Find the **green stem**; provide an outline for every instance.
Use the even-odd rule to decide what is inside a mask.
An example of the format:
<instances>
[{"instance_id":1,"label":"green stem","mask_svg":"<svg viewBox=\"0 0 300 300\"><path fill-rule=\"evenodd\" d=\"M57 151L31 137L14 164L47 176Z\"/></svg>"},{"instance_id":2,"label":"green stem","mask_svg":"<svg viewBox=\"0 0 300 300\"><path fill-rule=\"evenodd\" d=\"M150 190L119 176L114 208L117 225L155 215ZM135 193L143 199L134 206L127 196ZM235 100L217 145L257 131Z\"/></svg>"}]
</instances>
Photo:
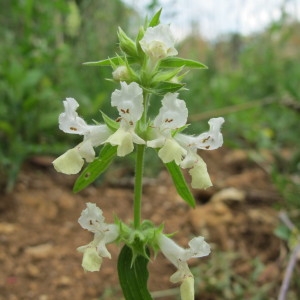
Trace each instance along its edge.
<instances>
[{"instance_id":1,"label":"green stem","mask_svg":"<svg viewBox=\"0 0 300 300\"><path fill-rule=\"evenodd\" d=\"M143 126L146 126L147 122L147 115L149 104L150 95L146 92L144 92L144 110L141 120L142 118L142 122ZM142 128L143 132L145 128Z\"/></svg>"},{"instance_id":2,"label":"green stem","mask_svg":"<svg viewBox=\"0 0 300 300\"><path fill-rule=\"evenodd\" d=\"M137 145L136 156L135 178L134 193L134 227L135 229L139 229L141 224L141 210L142 190L143 177L144 159L145 145Z\"/></svg>"}]
</instances>

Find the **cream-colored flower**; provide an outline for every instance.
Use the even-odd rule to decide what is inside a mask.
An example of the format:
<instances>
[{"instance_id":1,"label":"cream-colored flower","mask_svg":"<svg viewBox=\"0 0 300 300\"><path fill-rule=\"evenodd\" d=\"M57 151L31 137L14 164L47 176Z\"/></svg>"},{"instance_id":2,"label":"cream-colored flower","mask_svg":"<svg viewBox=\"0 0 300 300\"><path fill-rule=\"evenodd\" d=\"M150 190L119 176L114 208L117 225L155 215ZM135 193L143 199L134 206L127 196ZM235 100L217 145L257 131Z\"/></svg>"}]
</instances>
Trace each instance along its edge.
<instances>
[{"instance_id":1,"label":"cream-colored flower","mask_svg":"<svg viewBox=\"0 0 300 300\"><path fill-rule=\"evenodd\" d=\"M120 127L117 131L107 138L105 142L109 143L114 146L118 146L117 151L117 156L124 156L132 152L134 148L134 143L139 144L145 144L145 141L135 133L135 127L138 120L140 120L144 110L143 101L143 91L135 81L129 84L125 82L121 82L121 90L115 90L112 94L111 102L113 106L117 107L120 115L119 121L120 123Z\"/></svg>"},{"instance_id":2,"label":"cream-colored flower","mask_svg":"<svg viewBox=\"0 0 300 300\"><path fill-rule=\"evenodd\" d=\"M182 168L186 169L190 169L189 172L192 178L192 187L204 189L209 187L212 185L205 162L202 159L197 153L197 149L210 150L219 148L223 143L223 137L220 130L224 120L223 118L213 118L209 120L210 130L197 136L189 136L176 131L186 125L188 114L185 102L177 98L179 94L175 93L167 93L162 101L162 106L152 125L152 138L147 143L147 147L158 148L158 155L165 164L173 161Z\"/></svg>"},{"instance_id":3,"label":"cream-colored flower","mask_svg":"<svg viewBox=\"0 0 300 300\"><path fill-rule=\"evenodd\" d=\"M151 60L156 61L160 60L169 56L174 56L178 54L177 50L174 48L175 40L172 34L169 26L164 24L159 24L158 26L152 27L147 28L143 38L140 40L140 44L143 51L149 56Z\"/></svg>"},{"instance_id":4,"label":"cream-colored flower","mask_svg":"<svg viewBox=\"0 0 300 300\"><path fill-rule=\"evenodd\" d=\"M92 162L95 157L95 153L94 148L104 143L107 138L112 134L111 130L105 125L89 125L80 117L76 111L79 105L75 99L71 98L67 98L64 102L65 112L59 115L59 128L63 131L67 133L81 135L84 137L83 141L75 147L69 150L53 161L54 168L59 172L66 174L77 174L82 168L84 164L84 160L88 162Z\"/></svg>"},{"instance_id":5,"label":"cream-colored flower","mask_svg":"<svg viewBox=\"0 0 300 300\"><path fill-rule=\"evenodd\" d=\"M181 282L181 293L182 299L189 300L194 299L194 283L193 276L189 269L187 262L190 258L198 258L203 257L209 255L210 251L210 246L205 242L203 237L200 236L192 239L189 243L189 248L185 249L176 244L174 241L163 234L160 234L158 238L158 244L160 249L164 255L178 270L170 277L170 281L174 283Z\"/></svg>"},{"instance_id":6,"label":"cream-colored flower","mask_svg":"<svg viewBox=\"0 0 300 300\"><path fill-rule=\"evenodd\" d=\"M113 224L108 224L104 222L105 218L103 216L102 210L92 203L87 203L87 208L83 210L80 217L78 221L82 228L86 229L95 234L93 241L86 245L77 248L78 251L83 253L83 258L82 265L84 270L93 272L94 271L99 271L102 263L102 258L105 257L111 258L111 255L106 248L106 244L110 243L117 239L119 233L119 229L117 225Z\"/></svg>"}]
</instances>

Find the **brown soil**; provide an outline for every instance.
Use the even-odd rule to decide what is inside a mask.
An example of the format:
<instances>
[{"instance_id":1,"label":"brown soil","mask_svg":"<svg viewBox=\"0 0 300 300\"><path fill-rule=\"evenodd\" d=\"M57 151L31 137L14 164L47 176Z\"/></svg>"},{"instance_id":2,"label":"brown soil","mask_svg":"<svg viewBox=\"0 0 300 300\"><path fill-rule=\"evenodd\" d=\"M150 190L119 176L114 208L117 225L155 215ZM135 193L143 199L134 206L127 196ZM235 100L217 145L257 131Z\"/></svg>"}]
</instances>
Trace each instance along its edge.
<instances>
[{"instance_id":1,"label":"brown soil","mask_svg":"<svg viewBox=\"0 0 300 300\"><path fill-rule=\"evenodd\" d=\"M76 251L76 247L89 243L92 236L81 228L77 222L86 202L95 202L103 211L107 222L113 222L115 214L126 223L132 220L132 198L133 194L131 172L115 167L109 170L101 184L91 186L77 194L72 194L72 186L76 177L59 174L54 171L48 158L33 158L26 164L20 174L14 191L8 195L2 195L0 199L0 300L36 299L41 300L122 299L116 269L116 263L119 247L115 245L108 246L113 259L104 259L100 272L86 273L81 269L81 254ZM266 172L259 166L248 159L247 153L240 150L234 151L225 149L201 154L208 166L215 187L202 191L194 191L197 202L197 209L190 209L178 196L166 172L162 171L157 179L145 179L143 210L143 218L148 218L158 225L164 222L166 233L177 232L175 239L185 247L192 235L203 235L213 248L212 254L206 259L201 259L190 262L195 270L201 268L216 256L219 251L239 254L233 266L235 273L248 280L253 271L253 259L259 259L264 265L256 281L257 289L267 283L275 284L266 299L273 299L282 278L282 256L284 252L284 244L272 234L277 224L277 213L273 206L282 200L272 185ZM151 291L160 291L176 288L169 280L170 275L174 273L174 267L160 255L149 264L150 274L149 287ZM203 280L196 288L201 295L202 300L226 298L206 289ZM174 296L166 296L159 299L179 299ZM177 288L169 292L179 293Z\"/></svg>"}]
</instances>

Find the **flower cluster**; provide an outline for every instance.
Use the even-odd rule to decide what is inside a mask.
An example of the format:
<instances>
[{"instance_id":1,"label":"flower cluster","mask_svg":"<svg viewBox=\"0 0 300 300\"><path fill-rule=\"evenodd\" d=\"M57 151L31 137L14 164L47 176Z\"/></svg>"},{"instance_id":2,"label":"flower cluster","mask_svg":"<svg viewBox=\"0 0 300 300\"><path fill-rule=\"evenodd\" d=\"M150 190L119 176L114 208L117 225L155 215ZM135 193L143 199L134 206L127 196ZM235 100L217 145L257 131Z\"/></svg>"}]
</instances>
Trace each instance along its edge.
<instances>
[{"instance_id":1,"label":"flower cluster","mask_svg":"<svg viewBox=\"0 0 300 300\"><path fill-rule=\"evenodd\" d=\"M119 127L114 133L106 124L88 125L77 113L78 104L74 98L68 98L64 101L65 111L59 117L59 123L60 129L67 133L83 135L84 138L82 142L74 148L69 150L53 162L55 169L66 174L75 174L79 172L84 164L84 158L87 162L91 162L95 157L94 147L107 143L117 147L117 156L124 156L130 153L134 150L134 144L145 144L149 147L158 149L158 155L165 164L174 161L182 168L187 168L192 177L191 184L193 188L206 188L212 185L205 163L197 153L197 149L208 150L213 150L219 148L223 143L223 138L220 130L224 120L223 118L213 118L209 120L210 130L197 136L191 136L181 133L185 127L187 122L188 112L185 101L178 99L178 93L167 93L162 100L162 105L157 116L151 121L142 136L149 136L148 140L143 139L137 131L137 124L140 120L144 112L143 99L143 89L135 82L128 84L125 82L121 82L121 90L116 90L112 93L111 102L112 106L117 107L120 116L117 120Z\"/></svg>"},{"instance_id":2,"label":"flower cluster","mask_svg":"<svg viewBox=\"0 0 300 300\"><path fill-rule=\"evenodd\" d=\"M94 179L104 171L114 155L121 157L128 155L137 148L143 151L148 147L156 150L159 158L167 167L171 175L177 190L184 189L183 200L193 206L189 200L191 194L183 176L178 174L180 168L187 169L191 177L191 188L209 188L212 184L205 163L199 154L199 150L213 150L222 146L223 142L221 128L224 121L223 117L209 119L209 131L193 136L183 133L187 126L188 110L185 101L179 98L179 90L184 86L181 82L183 75L179 75L184 67L199 68L206 68L203 64L193 61L175 57L178 53L174 46L175 40L171 33L169 25L159 24L160 10L153 18L146 27L141 29L135 41L131 40L120 28L118 33L122 54L109 59L88 64L103 66L111 66L113 70L112 76L121 86L111 94L111 105L117 109L119 116L115 121L102 113L104 123L87 124L77 113L79 105L75 99L67 98L64 102L64 112L59 115L59 128L66 133L82 135L83 141L53 161L53 165L57 171L67 174L78 174L86 163L98 162L84 174L90 176L91 172ZM142 178L138 178L135 183L134 212L134 229L118 220L113 224L106 224L101 210L95 204L87 203L87 207L82 213L78 221L81 226L94 234L93 240L88 244L77 249L83 253L82 267L88 271L99 271L103 257L111 257L105 245L114 241L123 242L132 249L133 257L143 255L149 259L145 251L146 247L152 247L156 252L159 248L178 270L169 279L174 283L181 282L181 291L182 299L194 299L193 277L188 267L187 261L191 258L207 256L210 252L210 248L202 236L194 238L189 242L189 249L183 249L162 232L162 226L157 228L149 221L144 228L140 221L140 207L142 183ZM157 115L152 119L148 117L148 110L152 94L161 95L161 106ZM143 160L143 155L137 150L137 157L136 176L142 177L143 163L137 160ZM96 155L95 148L103 145L100 154ZM81 184L87 179L78 177Z\"/></svg>"},{"instance_id":3,"label":"flower cluster","mask_svg":"<svg viewBox=\"0 0 300 300\"><path fill-rule=\"evenodd\" d=\"M113 242L119 238L120 232L119 227L114 224L105 224L102 210L93 203L87 203L87 208L83 210L78 221L82 228L86 229L94 234L93 240L88 244L77 248L78 251L83 253L82 267L86 271L99 271L102 263L102 259L106 257L111 258L111 255L106 248L106 244ZM188 295L186 299L194 299L194 281L193 276L188 266L187 261L191 258L199 258L209 255L210 251L210 247L201 236L193 238L189 243L189 248L185 249L176 244L173 240L162 233L158 233L156 242L159 248L164 255L178 270L170 277L170 281L173 283L181 282L181 295Z\"/></svg>"}]
</instances>

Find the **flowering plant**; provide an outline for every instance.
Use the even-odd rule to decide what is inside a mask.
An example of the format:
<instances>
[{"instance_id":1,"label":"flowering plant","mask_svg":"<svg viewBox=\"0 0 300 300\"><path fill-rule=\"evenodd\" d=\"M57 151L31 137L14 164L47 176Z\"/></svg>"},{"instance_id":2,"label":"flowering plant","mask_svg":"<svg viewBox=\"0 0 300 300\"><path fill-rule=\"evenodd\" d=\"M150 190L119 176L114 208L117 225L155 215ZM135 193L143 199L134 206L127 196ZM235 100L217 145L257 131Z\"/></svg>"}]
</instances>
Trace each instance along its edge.
<instances>
[{"instance_id":1,"label":"flowering plant","mask_svg":"<svg viewBox=\"0 0 300 300\"><path fill-rule=\"evenodd\" d=\"M142 183L144 154L147 147L155 149L171 176L179 194L191 207L195 207L195 201L181 170L188 169L191 176L191 188L209 188L212 184L205 163L198 153L198 149L211 150L219 148L224 141L220 130L224 121L222 117L210 119L208 131L196 136L190 136L183 133L187 126L188 110L184 100L179 99L179 91L184 87L182 71L185 67L202 69L207 67L198 62L177 57L178 53L174 46L175 41L168 25L160 24L160 9L146 26L140 29L135 40L130 39L120 27L118 33L121 54L105 60L86 63L87 65L102 66L112 66L112 79L120 84L120 88L115 90L111 96L111 105L118 110L119 116L115 121L102 112L103 123L88 125L76 112L79 105L75 99L67 98L64 102L65 111L59 116L59 128L67 133L83 135L83 141L56 159L53 164L57 171L67 174L78 174L86 163L88 163L75 183L73 191L78 192L93 182L113 161L116 156L123 157L134 151L136 155L133 213L134 217L132 224L126 224L117 218L114 225L105 223L101 209L92 203L87 203L87 207L82 213L78 221L81 226L94 234L93 240L88 244L77 249L83 253L82 267L87 271L99 271L103 258L111 256L106 247L107 243L116 242L124 244L118 260L118 270L120 282L126 299L152 299L147 289L149 249L162 252L178 270L169 279L174 283L181 282L181 299L194 299L194 287L193 276L186 262L191 258L207 256L210 252L210 247L201 235L192 239L187 249L182 248L163 232L163 226L155 227L151 221L141 219ZM155 119L149 118L148 111L152 95L160 95L162 105ZM96 156L95 148L101 146L100 152Z\"/></svg>"}]
</instances>

